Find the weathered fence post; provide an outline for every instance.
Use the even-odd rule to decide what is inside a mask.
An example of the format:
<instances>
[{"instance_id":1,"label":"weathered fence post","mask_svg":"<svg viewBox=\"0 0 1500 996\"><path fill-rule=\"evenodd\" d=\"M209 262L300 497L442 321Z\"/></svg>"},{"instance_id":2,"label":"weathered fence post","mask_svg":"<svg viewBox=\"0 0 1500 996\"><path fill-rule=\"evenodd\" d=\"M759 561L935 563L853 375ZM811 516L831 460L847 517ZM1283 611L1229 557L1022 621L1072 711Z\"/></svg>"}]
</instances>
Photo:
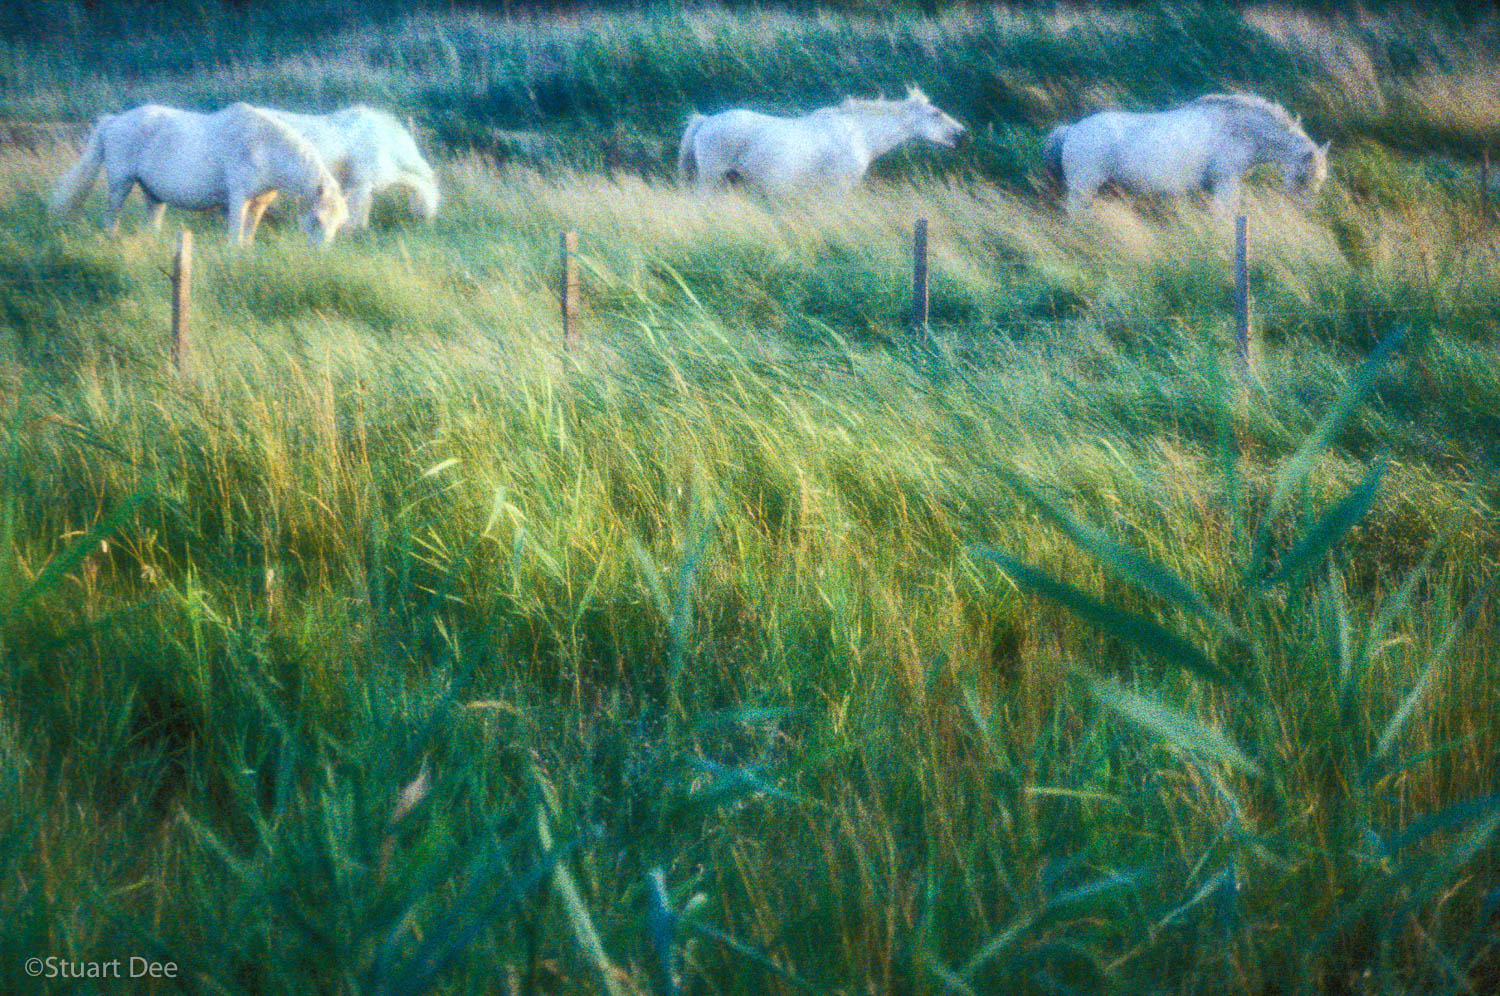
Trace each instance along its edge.
<instances>
[{"instance_id":1,"label":"weathered fence post","mask_svg":"<svg viewBox=\"0 0 1500 996\"><path fill-rule=\"evenodd\" d=\"M560 249L562 268L559 291L564 343L565 348L572 349L578 344L578 304L579 282L576 257L577 251L577 232L568 231L561 236Z\"/></svg>"},{"instance_id":2,"label":"weathered fence post","mask_svg":"<svg viewBox=\"0 0 1500 996\"><path fill-rule=\"evenodd\" d=\"M1482 217L1487 221L1490 216L1490 151L1487 146L1483 151L1480 165L1479 182L1480 205Z\"/></svg>"},{"instance_id":3,"label":"weathered fence post","mask_svg":"<svg viewBox=\"0 0 1500 996\"><path fill-rule=\"evenodd\" d=\"M190 231L184 230L180 234L171 277L172 290L171 349L171 360L175 370L181 371L188 360L189 349L190 293L193 239Z\"/></svg>"},{"instance_id":4,"label":"weathered fence post","mask_svg":"<svg viewBox=\"0 0 1500 996\"><path fill-rule=\"evenodd\" d=\"M1236 217L1234 266L1235 286L1235 315L1236 319L1235 340L1236 353L1239 360L1241 374L1251 373L1250 314L1250 300L1248 254L1248 225L1246 216L1241 214Z\"/></svg>"},{"instance_id":5,"label":"weathered fence post","mask_svg":"<svg viewBox=\"0 0 1500 996\"><path fill-rule=\"evenodd\" d=\"M912 332L918 341L925 344L929 336L928 243L928 220L920 217L915 224L913 243L913 283Z\"/></svg>"}]
</instances>

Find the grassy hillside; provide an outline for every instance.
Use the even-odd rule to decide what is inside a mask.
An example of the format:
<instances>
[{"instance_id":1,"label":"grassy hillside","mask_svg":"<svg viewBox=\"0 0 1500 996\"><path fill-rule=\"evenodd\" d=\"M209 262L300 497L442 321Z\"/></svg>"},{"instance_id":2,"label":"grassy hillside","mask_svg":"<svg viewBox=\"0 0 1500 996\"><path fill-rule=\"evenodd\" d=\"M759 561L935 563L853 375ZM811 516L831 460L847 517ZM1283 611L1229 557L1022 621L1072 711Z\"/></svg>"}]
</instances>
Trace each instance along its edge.
<instances>
[{"instance_id":1,"label":"grassy hillside","mask_svg":"<svg viewBox=\"0 0 1500 996\"><path fill-rule=\"evenodd\" d=\"M97 195L79 220L49 219L42 197L71 154L61 147L0 153L0 508L0 981L7 992L70 988L23 974L27 957L173 959L189 992L1489 992L1500 980L1500 707L1494 593L1500 441L1500 250L1467 159L1487 140L1492 26L1396 17L1335 26L1288 15L1153 11L1090 18L968 12L932 21L726 13L528 23L429 15L278 38L258 21L198 23L195 56L145 34L114 43L83 25L44 42L5 42L0 94L9 120L66 119L141 100L377 101L419 115L445 191L432 227L383 203L373 231L311 256L292 224L270 228L248 253L225 247L216 218L170 215L168 233L102 234ZM1333 183L1311 211L1261 185L1249 201L1260 362L1246 385L1230 360L1229 226L1197 206L1106 201L1075 222L1030 191L1031 146L1053 116L1082 106L1084 78L1100 99L1147 103L1205 86L1256 85L1337 136ZM796 205L691 196L661 177L684 110L746 99L770 106L904 83L911 61L964 70L917 82L987 134L972 153L909 155L849 201ZM171 228L198 232L192 362L179 374L165 360ZM586 343L562 352L553 292L558 232L580 232ZM933 223L933 348L906 336L910 224ZM1373 67L1367 91L1315 53L1358 51Z\"/></svg>"}]
</instances>

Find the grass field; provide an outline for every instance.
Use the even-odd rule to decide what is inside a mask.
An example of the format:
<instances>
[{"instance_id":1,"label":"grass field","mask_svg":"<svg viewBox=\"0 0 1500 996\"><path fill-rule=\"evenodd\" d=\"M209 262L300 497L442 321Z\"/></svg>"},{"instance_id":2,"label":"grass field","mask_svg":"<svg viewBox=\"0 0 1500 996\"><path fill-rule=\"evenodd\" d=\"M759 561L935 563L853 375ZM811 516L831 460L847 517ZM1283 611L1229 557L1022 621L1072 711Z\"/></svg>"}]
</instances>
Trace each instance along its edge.
<instances>
[{"instance_id":1,"label":"grass field","mask_svg":"<svg viewBox=\"0 0 1500 996\"><path fill-rule=\"evenodd\" d=\"M443 183L443 211L429 227L382 203L373 230L311 256L294 225L271 223L247 253L225 246L218 218L170 214L166 232L101 233L99 195L72 221L48 217L43 200L70 147L0 150L0 659L0 990L123 991L25 974L27 958L172 960L181 976L143 991L319 993L1488 993L1500 988L1500 681L1495 580L1500 557L1500 240L1475 186L1477 156L1500 121L1496 21L1395 12L1336 22L1284 11L1162 7L1096 15L968 10L935 17L786 13L604 14L537 21L458 13L288 17L203 12L124 35L65 16L0 42L0 116L17 125L72 120L149 99L199 106L236 98L308 108L362 98L415 116ZM1113 103L1140 107L1234 86L1282 99L1334 146L1332 181L1312 210L1259 183L1248 200L1259 363L1247 384L1231 359L1230 225L1198 205L1107 200L1070 222L1035 188L1035 149L1052 120ZM691 108L800 106L913 79L980 134L970 151L902 153L849 201L792 205L687 194L669 179L678 126ZM181 374L167 363L167 279L176 229L197 233L192 356ZM558 233L580 232L585 344L561 351L555 295ZM932 347L908 339L909 239L915 217L932 220Z\"/></svg>"}]
</instances>

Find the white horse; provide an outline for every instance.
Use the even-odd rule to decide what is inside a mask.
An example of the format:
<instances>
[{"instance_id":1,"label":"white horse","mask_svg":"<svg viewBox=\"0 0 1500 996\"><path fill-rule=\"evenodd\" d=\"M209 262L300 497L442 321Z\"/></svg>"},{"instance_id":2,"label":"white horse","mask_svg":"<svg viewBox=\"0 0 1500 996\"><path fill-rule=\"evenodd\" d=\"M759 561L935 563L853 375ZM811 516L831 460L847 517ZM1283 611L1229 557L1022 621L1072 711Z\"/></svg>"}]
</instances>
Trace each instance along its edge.
<instances>
[{"instance_id":1,"label":"white horse","mask_svg":"<svg viewBox=\"0 0 1500 996\"><path fill-rule=\"evenodd\" d=\"M390 114L364 106L354 106L326 115L305 115L268 108L264 110L293 127L313 144L341 184L349 206L351 228L366 228L374 195L391 186L403 186L409 190L411 211L428 222L436 215L439 197L433 169L420 153L412 135Z\"/></svg>"},{"instance_id":2,"label":"white horse","mask_svg":"<svg viewBox=\"0 0 1500 996\"><path fill-rule=\"evenodd\" d=\"M919 89L912 87L903 101L849 98L836 106L823 108L797 118L781 118L743 109L730 110L711 116L692 114L679 147L679 171L684 181L695 181L702 192L736 179L771 195L786 195L814 186L848 192L866 172L874 159L917 137L944 147L954 147L967 133L963 125L934 106Z\"/></svg>"},{"instance_id":3,"label":"white horse","mask_svg":"<svg viewBox=\"0 0 1500 996\"><path fill-rule=\"evenodd\" d=\"M244 103L235 103L211 115L148 104L119 114L102 116L91 131L80 159L57 181L50 201L55 212L74 210L91 189L102 166L107 180L107 227L116 232L120 213L131 190L138 184L146 200L153 228L159 228L166 204L192 210L227 208L229 237L238 244L248 245L265 209L283 191L304 201L302 225L313 245L327 246L348 216L340 186L310 143L282 122Z\"/></svg>"},{"instance_id":4,"label":"white horse","mask_svg":"<svg viewBox=\"0 0 1500 996\"><path fill-rule=\"evenodd\" d=\"M1071 214L1088 207L1102 185L1111 180L1138 192L1180 194L1207 188L1220 210L1229 211L1238 205L1241 177L1256 164L1280 165L1287 190L1309 201L1327 176L1327 145L1318 145L1306 135L1299 122L1280 106L1257 96L1216 94L1200 97L1182 106L1158 113L1103 112L1054 130L1046 140L1043 156L1049 173L1066 185L1066 208Z\"/></svg>"}]
</instances>

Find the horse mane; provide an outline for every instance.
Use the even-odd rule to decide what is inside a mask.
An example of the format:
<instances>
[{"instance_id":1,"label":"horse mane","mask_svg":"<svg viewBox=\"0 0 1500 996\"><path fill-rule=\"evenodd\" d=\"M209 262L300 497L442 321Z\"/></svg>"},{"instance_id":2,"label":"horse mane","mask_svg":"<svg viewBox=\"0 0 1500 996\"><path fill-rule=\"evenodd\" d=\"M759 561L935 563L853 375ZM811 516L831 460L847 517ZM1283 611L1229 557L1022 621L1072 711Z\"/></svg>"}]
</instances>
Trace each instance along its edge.
<instances>
[{"instance_id":1,"label":"horse mane","mask_svg":"<svg viewBox=\"0 0 1500 996\"><path fill-rule=\"evenodd\" d=\"M1283 106L1258 95L1242 93L1201 95L1186 106L1193 106L1224 109L1237 119L1235 123L1254 121L1257 126L1253 129L1264 135L1274 130L1284 131L1294 137L1310 142L1298 118L1289 113Z\"/></svg>"},{"instance_id":2,"label":"horse mane","mask_svg":"<svg viewBox=\"0 0 1500 996\"><path fill-rule=\"evenodd\" d=\"M314 145L304 136L289 124L264 109L241 103L230 107L249 113L248 117L255 122L256 127L273 133L292 153L311 175L318 177L320 182L334 181L336 187L337 182ZM302 193L310 195L314 192L309 190Z\"/></svg>"},{"instance_id":3,"label":"horse mane","mask_svg":"<svg viewBox=\"0 0 1500 996\"><path fill-rule=\"evenodd\" d=\"M911 86L905 99L892 100L883 97L875 98L847 97L835 108L840 112L850 114L884 114L913 100L923 103L930 103L929 98L919 88Z\"/></svg>"},{"instance_id":4,"label":"horse mane","mask_svg":"<svg viewBox=\"0 0 1500 996\"><path fill-rule=\"evenodd\" d=\"M882 98L864 98L848 96L836 107L840 112L859 114L885 113L902 102Z\"/></svg>"}]
</instances>

